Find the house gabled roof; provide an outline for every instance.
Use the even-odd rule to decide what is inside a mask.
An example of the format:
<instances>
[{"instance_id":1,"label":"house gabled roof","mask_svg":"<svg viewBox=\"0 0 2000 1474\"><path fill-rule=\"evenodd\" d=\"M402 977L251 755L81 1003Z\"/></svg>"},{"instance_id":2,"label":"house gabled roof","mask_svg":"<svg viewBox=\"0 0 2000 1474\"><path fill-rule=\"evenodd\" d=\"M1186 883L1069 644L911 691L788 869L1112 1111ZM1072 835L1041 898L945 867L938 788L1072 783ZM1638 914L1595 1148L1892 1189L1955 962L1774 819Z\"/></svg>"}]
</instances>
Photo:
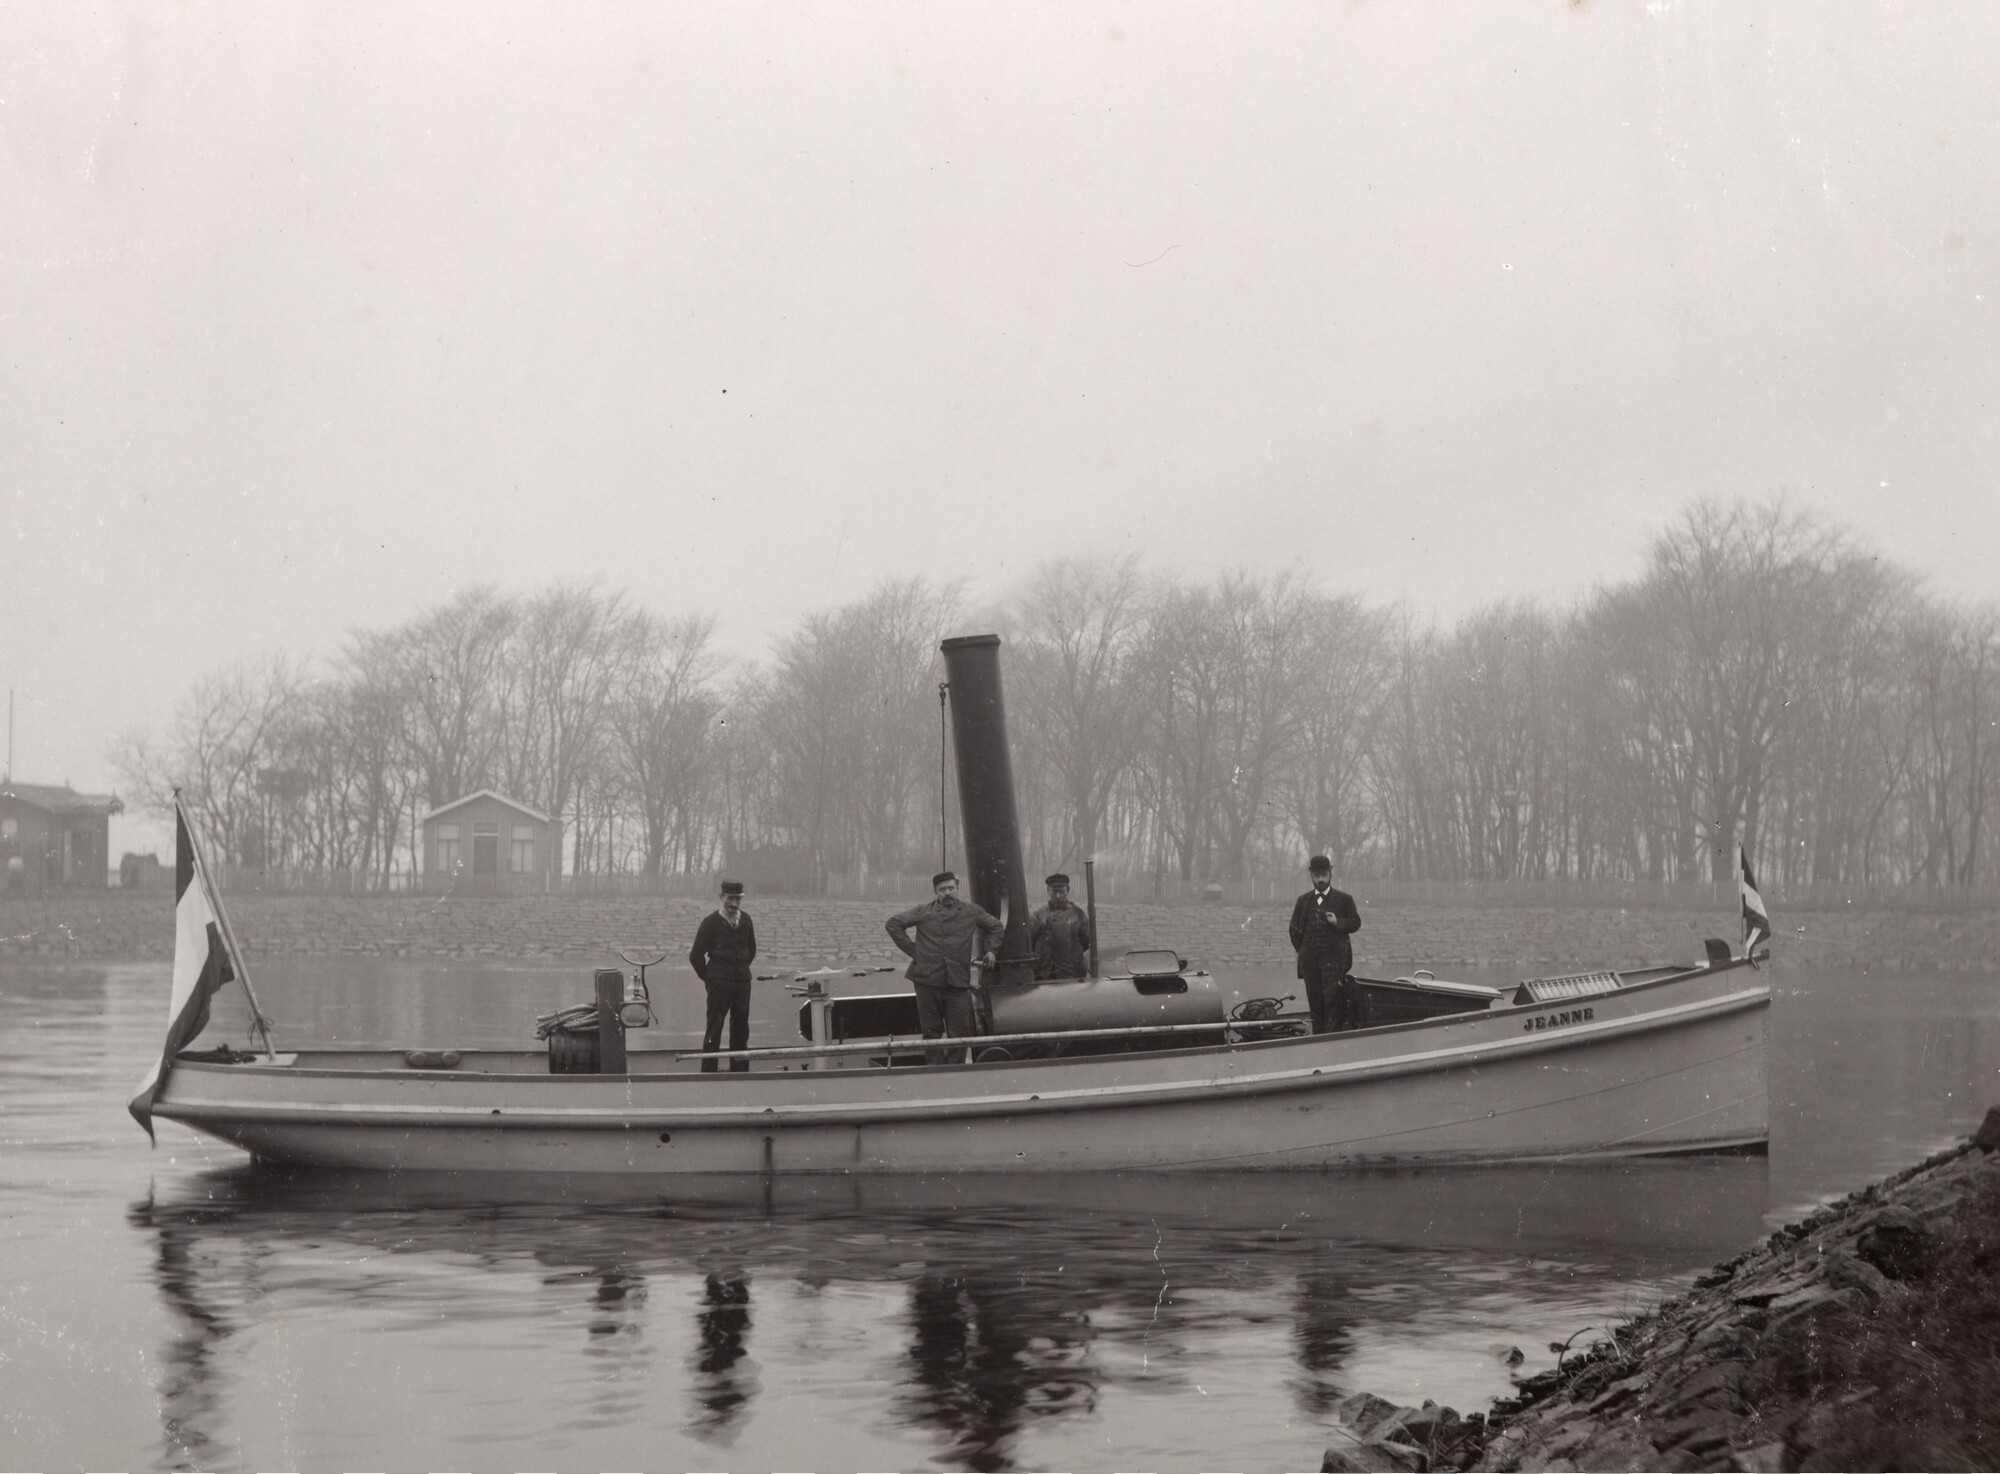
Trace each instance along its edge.
<instances>
[{"instance_id":1,"label":"house gabled roof","mask_svg":"<svg viewBox=\"0 0 2000 1474\"><path fill-rule=\"evenodd\" d=\"M548 816L514 799L489 788L485 788L437 807L420 816L419 823L426 823L480 799L491 799L516 811L525 816L545 824L551 822Z\"/></svg>"},{"instance_id":2,"label":"house gabled roof","mask_svg":"<svg viewBox=\"0 0 2000 1474\"><path fill-rule=\"evenodd\" d=\"M109 815L124 812L124 803L114 795L98 795L79 793L66 785L60 786L8 782L0 785L0 797L10 797L23 804L40 809L51 814L70 815L78 814Z\"/></svg>"}]
</instances>

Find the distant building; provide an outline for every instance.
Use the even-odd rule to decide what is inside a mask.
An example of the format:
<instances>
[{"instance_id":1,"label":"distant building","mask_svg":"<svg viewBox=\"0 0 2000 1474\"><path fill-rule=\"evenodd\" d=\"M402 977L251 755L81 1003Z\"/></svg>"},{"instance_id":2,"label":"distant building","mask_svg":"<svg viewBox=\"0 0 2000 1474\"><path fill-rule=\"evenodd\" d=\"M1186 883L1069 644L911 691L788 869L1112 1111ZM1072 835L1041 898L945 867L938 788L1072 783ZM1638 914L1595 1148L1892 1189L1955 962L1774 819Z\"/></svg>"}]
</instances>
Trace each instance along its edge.
<instances>
[{"instance_id":1,"label":"distant building","mask_svg":"<svg viewBox=\"0 0 2000 1474\"><path fill-rule=\"evenodd\" d=\"M154 854L127 852L121 858L119 869L119 884L121 889L154 890L165 889L171 880L170 873Z\"/></svg>"},{"instance_id":2,"label":"distant building","mask_svg":"<svg viewBox=\"0 0 2000 1474\"><path fill-rule=\"evenodd\" d=\"M537 893L553 890L560 850L561 823L494 790L483 789L427 812L420 820L424 858L424 888L427 892L478 895Z\"/></svg>"},{"instance_id":3,"label":"distant building","mask_svg":"<svg viewBox=\"0 0 2000 1474\"><path fill-rule=\"evenodd\" d=\"M123 803L116 796L83 794L70 788L10 782L0 785L0 886L9 892L36 894L68 889L107 889L110 815L123 812Z\"/></svg>"}]
</instances>

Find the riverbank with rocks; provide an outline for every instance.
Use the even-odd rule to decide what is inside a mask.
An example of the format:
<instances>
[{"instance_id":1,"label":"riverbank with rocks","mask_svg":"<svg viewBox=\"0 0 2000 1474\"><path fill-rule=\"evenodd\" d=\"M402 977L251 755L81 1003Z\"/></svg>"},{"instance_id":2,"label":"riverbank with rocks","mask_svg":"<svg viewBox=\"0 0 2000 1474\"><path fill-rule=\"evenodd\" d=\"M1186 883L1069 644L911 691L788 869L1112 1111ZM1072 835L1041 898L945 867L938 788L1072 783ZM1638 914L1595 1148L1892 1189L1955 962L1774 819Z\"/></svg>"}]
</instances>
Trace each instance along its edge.
<instances>
[{"instance_id":1,"label":"riverbank with rocks","mask_svg":"<svg viewBox=\"0 0 2000 1474\"><path fill-rule=\"evenodd\" d=\"M680 956L710 903L681 898L555 896L497 897L250 895L228 898L230 915L247 954L385 957L607 959L612 948L653 948ZM1365 924L1356 939L1356 968L1362 974L1397 975L1423 966L1443 975L1456 968L1510 970L1522 976L1701 958L1703 937L1740 938L1740 923L1729 911L1672 906L1460 904L1371 900L1363 889L1357 896ZM1772 965L1780 972L1810 969L2000 973L2000 909L1921 910L1879 906L1780 910ZM170 897L163 891L108 891L48 898L0 897L0 956L132 960L170 956L173 940ZM1290 962L1288 900L1254 906L1121 904L1100 907L1106 960L1127 946L1171 947L1207 968ZM882 925L895 906L879 900L754 898L762 962L776 967L899 962Z\"/></svg>"},{"instance_id":2,"label":"riverbank with rocks","mask_svg":"<svg viewBox=\"0 0 2000 1474\"><path fill-rule=\"evenodd\" d=\"M1581 1351L1563 1351L1557 1368L1520 1383L1518 1395L1466 1418L1445 1406L1399 1407L1364 1393L1345 1400L1321 1470L1629 1470L2000 1469L2000 1109L1994 1109L1972 1141L1837 1202L1696 1280L1691 1290Z\"/></svg>"}]
</instances>

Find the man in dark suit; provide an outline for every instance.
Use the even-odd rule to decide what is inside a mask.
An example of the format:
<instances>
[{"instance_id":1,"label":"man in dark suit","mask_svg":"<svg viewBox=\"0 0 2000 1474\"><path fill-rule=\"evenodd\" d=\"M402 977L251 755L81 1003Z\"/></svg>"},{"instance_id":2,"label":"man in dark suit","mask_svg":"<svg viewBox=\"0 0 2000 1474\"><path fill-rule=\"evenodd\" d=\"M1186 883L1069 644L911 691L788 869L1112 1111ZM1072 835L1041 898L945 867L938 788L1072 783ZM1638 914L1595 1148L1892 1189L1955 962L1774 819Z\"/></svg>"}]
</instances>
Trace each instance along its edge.
<instances>
[{"instance_id":1,"label":"man in dark suit","mask_svg":"<svg viewBox=\"0 0 2000 1474\"><path fill-rule=\"evenodd\" d=\"M748 913L741 909L744 885L727 879L721 883L720 906L701 921L688 960L707 992L706 1024L702 1047L704 1052L718 1052L725 1020L729 1027L729 1049L742 1050L748 1045L751 968L757 949L754 925ZM731 1072L748 1072L749 1060L740 1056L729 1061ZM716 1072L717 1061L711 1057L701 1061L702 1072Z\"/></svg>"},{"instance_id":2,"label":"man in dark suit","mask_svg":"<svg viewBox=\"0 0 2000 1474\"><path fill-rule=\"evenodd\" d=\"M1308 863L1313 887L1297 899L1289 925L1289 936L1297 954L1297 976L1304 981L1315 1034L1348 1029L1358 1025L1353 986L1348 976L1352 966L1351 936L1362 925L1353 897L1331 887L1331 863L1325 855L1313 855Z\"/></svg>"}]
</instances>

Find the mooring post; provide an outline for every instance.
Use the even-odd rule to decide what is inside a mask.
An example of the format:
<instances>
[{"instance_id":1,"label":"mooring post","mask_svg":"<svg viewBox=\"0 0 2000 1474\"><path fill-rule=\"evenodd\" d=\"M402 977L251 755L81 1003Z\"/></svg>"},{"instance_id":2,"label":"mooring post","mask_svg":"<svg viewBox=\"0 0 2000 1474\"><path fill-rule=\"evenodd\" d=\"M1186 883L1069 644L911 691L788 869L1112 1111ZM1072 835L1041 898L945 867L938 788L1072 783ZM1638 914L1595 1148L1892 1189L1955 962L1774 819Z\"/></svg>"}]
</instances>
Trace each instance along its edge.
<instances>
[{"instance_id":1,"label":"mooring post","mask_svg":"<svg viewBox=\"0 0 2000 1474\"><path fill-rule=\"evenodd\" d=\"M624 998L624 974L618 969L600 969L595 972L595 987L599 1029L598 1069L600 1073L624 1075L628 1072L625 1032L621 1011Z\"/></svg>"}]
</instances>

